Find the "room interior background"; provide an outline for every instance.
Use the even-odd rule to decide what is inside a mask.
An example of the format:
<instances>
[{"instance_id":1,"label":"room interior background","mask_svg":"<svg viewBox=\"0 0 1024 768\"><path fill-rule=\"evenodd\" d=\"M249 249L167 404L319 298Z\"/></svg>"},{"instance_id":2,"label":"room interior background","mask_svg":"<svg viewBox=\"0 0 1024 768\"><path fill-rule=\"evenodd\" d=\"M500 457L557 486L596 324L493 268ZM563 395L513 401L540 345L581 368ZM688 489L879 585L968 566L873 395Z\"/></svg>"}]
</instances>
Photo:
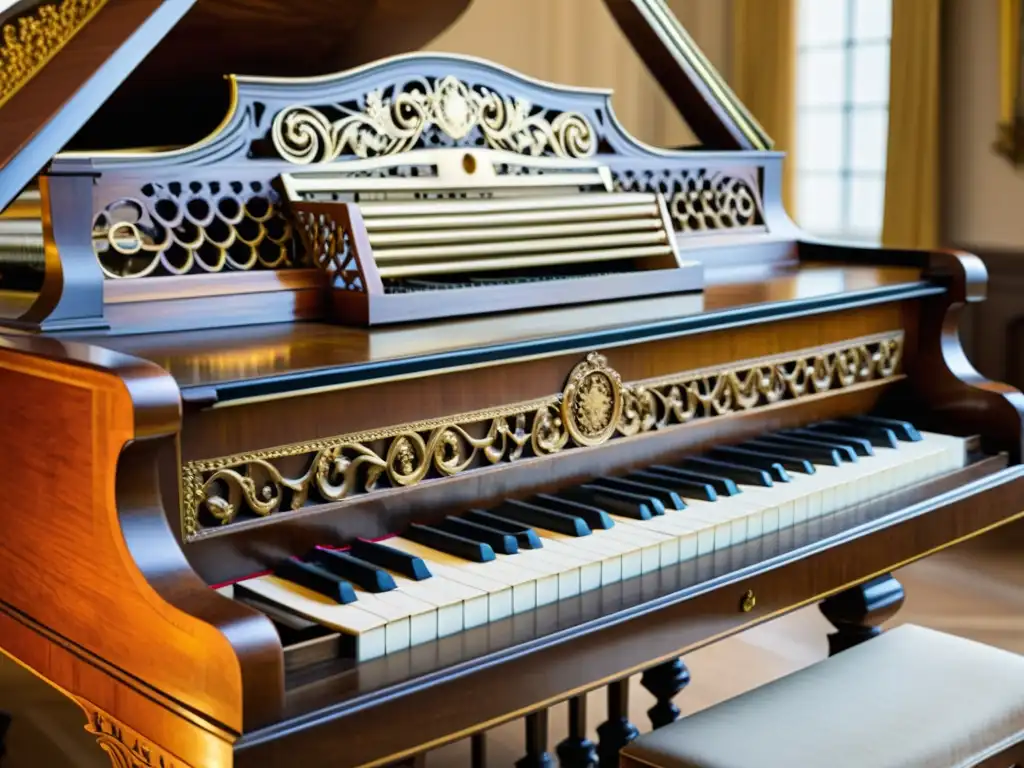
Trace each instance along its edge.
<instances>
[{"instance_id":1,"label":"room interior background","mask_svg":"<svg viewBox=\"0 0 1024 768\"><path fill-rule=\"evenodd\" d=\"M888 246L963 248L981 255L990 269L991 284L988 302L972 309L964 343L984 375L1024 386L1024 303L1017 300L1024 287L1024 174L993 150L1000 107L1000 0L893 0L886 198L881 239ZM488 58L538 78L574 85L613 88L615 110L623 124L640 139L657 146L680 147L695 142L692 134L622 36L602 3L592 0L475 0L463 18L429 46L429 50L458 52ZM796 125L796 50L801 2L835 2L831 0L668 0L671 9L776 142L787 154L786 207L799 220L795 178L801 144ZM867 4L885 0L855 0Z\"/></svg>"}]
</instances>

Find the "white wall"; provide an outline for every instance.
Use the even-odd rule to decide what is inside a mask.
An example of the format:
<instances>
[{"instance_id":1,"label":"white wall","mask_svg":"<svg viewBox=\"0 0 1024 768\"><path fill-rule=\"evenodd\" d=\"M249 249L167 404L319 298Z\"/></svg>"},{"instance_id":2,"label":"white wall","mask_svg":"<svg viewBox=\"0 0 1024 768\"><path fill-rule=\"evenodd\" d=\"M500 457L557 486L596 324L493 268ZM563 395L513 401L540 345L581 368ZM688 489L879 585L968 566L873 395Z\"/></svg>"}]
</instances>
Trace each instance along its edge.
<instances>
[{"instance_id":1,"label":"white wall","mask_svg":"<svg viewBox=\"0 0 1024 768\"><path fill-rule=\"evenodd\" d=\"M1017 171L991 148L996 137L1000 103L999 68L999 0L949 0L947 14L944 19L946 67L944 73L943 111L944 133L942 180L943 193L944 237L946 242L967 248L1024 249L1024 170Z\"/></svg>"}]
</instances>

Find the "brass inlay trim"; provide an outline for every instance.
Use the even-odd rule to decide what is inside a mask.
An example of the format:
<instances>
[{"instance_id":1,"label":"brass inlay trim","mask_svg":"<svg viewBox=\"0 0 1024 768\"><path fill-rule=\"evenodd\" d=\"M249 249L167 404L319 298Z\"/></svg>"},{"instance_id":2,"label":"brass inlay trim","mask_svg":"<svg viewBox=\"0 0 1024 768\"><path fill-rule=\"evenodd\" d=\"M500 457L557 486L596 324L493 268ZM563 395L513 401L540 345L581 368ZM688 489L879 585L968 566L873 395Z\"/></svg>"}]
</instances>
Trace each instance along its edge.
<instances>
[{"instance_id":1,"label":"brass inlay trim","mask_svg":"<svg viewBox=\"0 0 1024 768\"><path fill-rule=\"evenodd\" d=\"M431 477L442 478L526 456L544 457L565 450L578 449L701 420L764 407L786 400L802 400L861 384L893 377L900 366L904 335L902 330L782 355L739 362L726 367L696 370L624 384L603 356L593 351L571 371L563 391L548 397L475 412L222 457L188 462L182 468L182 523L185 540L196 538L205 525L231 524L241 512L263 516L361 496L389 487L409 487ZM300 463L307 468L299 474L279 467L281 462Z\"/></svg>"},{"instance_id":2,"label":"brass inlay trim","mask_svg":"<svg viewBox=\"0 0 1024 768\"><path fill-rule=\"evenodd\" d=\"M88 719L85 730L96 737L99 747L108 754L113 768L189 768L188 764L148 741L137 732L119 721L83 698L75 696L74 699L84 711Z\"/></svg>"},{"instance_id":3,"label":"brass inlay trim","mask_svg":"<svg viewBox=\"0 0 1024 768\"><path fill-rule=\"evenodd\" d=\"M47 3L5 25L0 32L0 108L34 77L95 14L106 4L107 0L63 0L59 4Z\"/></svg>"}]
</instances>

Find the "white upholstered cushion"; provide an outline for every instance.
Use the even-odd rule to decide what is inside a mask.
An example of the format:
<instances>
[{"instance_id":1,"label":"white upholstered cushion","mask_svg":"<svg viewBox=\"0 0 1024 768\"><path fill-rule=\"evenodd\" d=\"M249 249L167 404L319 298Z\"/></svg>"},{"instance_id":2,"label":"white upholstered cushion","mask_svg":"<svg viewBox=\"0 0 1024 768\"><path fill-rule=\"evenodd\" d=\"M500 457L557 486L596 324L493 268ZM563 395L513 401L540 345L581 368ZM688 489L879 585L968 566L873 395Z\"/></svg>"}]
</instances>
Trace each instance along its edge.
<instances>
[{"instance_id":1,"label":"white upholstered cushion","mask_svg":"<svg viewBox=\"0 0 1024 768\"><path fill-rule=\"evenodd\" d=\"M622 752L635 761L660 768L935 768L971 766L986 756L994 745L1024 738L1024 657L976 642L906 624L829 659L721 703L637 739Z\"/></svg>"}]
</instances>

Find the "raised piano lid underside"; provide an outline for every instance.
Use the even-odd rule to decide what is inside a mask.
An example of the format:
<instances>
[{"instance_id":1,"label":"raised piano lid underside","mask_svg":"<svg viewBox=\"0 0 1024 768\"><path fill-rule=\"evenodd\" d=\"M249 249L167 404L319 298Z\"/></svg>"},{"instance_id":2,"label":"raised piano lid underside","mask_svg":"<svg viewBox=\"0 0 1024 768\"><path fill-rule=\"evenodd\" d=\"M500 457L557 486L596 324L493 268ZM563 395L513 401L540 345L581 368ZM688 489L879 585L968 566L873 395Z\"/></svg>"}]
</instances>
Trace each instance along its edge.
<instances>
[{"instance_id":1,"label":"raised piano lid underside","mask_svg":"<svg viewBox=\"0 0 1024 768\"><path fill-rule=\"evenodd\" d=\"M193 9L175 26L72 142L72 149L115 149L140 146L183 146L207 136L220 121L229 94L223 75L234 74L256 77L303 77L334 74L390 56L417 51L456 22L471 0L196 0ZM666 0L603 0L616 23L705 147L722 150L770 150L771 141L671 13ZM122 120L125 112L147 115L144 122Z\"/></svg>"},{"instance_id":2,"label":"raised piano lid underside","mask_svg":"<svg viewBox=\"0 0 1024 768\"><path fill-rule=\"evenodd\" d=\"M190 143L204 135L224 115L228 91L222 76L234 72L289 76L320 74L422 46L448 26L467 7L469 0L162 0L20 0L0 12L0 210L66 145L98 148Z\"/></svg>"}]
</instances>

